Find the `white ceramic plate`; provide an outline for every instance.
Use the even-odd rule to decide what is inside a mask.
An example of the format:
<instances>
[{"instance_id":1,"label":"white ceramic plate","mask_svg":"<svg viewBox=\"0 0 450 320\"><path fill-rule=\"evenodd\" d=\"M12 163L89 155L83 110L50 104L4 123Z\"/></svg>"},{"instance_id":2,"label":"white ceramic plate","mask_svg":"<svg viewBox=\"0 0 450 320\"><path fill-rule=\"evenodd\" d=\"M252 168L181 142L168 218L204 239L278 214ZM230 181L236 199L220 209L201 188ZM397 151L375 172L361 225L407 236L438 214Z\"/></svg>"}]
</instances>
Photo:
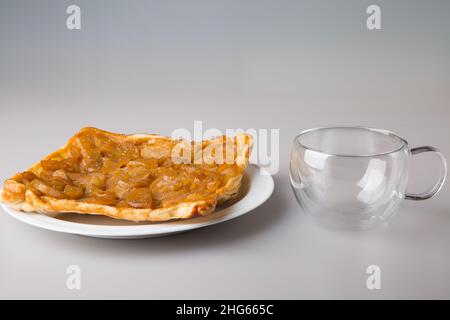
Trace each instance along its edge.
<instances>
[{"instance_id":1,"label":"white ceramic plate","mask_svg":"<svg viewBox=\"0 0 450 320\"><path fill-rule=\"evenodd\" d=\"M3 209L13 217L21 221L34 226L49 230L93 237L117 239L126 239L156 237L168 235L191 230L223 222L240 216L247 213L261 205L269 198L273 191L274 185L273 178L263 169L253 164L249 165L243 178L241 187L238 195L226 202L223 206L217 207L215 212L207 216L194 218L185 220L157 223L136 223L128 221L109 218L104 216L86 215L70 213L59 214L52 216L40 214L23 212L15 210L6 205L2 204Z\"/></svg>"}]
</instances>

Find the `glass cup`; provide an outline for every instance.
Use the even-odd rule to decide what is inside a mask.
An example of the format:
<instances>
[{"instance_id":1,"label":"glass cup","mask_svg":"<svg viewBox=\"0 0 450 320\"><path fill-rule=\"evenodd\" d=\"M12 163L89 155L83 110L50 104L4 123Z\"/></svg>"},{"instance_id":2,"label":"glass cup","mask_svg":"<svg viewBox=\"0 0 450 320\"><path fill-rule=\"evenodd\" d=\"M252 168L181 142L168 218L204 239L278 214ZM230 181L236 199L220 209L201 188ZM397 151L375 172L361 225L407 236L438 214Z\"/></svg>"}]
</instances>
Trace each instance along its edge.
<instances>
[{"instance_id":1,"label":"glass cup","mask_svg":"<svg viewBox=\"0 0 450 320\"><path fill-rule=\"evenodd\" d=\"M447 166L445 158L436 148L427 146L410 149L406 140L391 132L384 130L361 127L331 127L325 128L310 129L299 134L295 138L290 157L290 179L293 190L298 201L302 208L320 222L331 227L349 229L369 229L377 226L389 220L398 212L399 206L403 199L416 200L424 200L432 197L442 188L447 174ZM410 160L411 156L424 152L432 152L438 155L442 163L441 173L438 181L434 187L424 193L412 194L406 192Z\"/></svg>"}]
</instances>

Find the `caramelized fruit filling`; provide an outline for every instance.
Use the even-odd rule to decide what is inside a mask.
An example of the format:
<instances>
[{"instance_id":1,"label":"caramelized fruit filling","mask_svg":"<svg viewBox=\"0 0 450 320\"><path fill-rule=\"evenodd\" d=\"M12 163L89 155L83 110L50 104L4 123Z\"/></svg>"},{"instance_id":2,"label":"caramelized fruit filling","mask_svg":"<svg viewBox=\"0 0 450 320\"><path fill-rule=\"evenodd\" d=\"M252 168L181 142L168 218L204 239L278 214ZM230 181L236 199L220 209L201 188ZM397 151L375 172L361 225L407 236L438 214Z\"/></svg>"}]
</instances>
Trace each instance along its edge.
<instances>
[{"instance_id":1,"label":"caramelized fruit filling","mask_svg":"<svg viewBox=\"0 0 450 320\"><path fill-rule=\"evenodd\" d=\"M224 186L230 178L237 174L238 168L236 164L227 162L223 164L212 162L197 164L180 161L173 161L171 152L177 141L157 140L147 140L140 142L131 142L120 140L101 132L78 134L64 150L64 154L56 153L50 159L41 161L41 166L32 171L27 171L15 176L14 180L21 182L39 196L46 196L62 199L68 199L123 208L162 208L174 205L184 201L215 200L217 190ZM193 147L190 161L194 159L197 148Z\"/></svg>"}]
</instances>

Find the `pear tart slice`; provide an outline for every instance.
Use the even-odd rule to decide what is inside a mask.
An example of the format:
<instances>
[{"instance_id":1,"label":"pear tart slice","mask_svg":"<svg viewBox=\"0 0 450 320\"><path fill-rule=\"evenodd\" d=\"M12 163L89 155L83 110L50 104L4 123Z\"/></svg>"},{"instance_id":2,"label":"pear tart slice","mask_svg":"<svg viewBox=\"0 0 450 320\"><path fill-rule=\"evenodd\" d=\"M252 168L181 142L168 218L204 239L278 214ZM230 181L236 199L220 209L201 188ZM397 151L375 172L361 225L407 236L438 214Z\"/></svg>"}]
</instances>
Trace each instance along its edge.
<instances>
[{"instance_id":1,"label":"pear tart slice","mask_svg":"<svg viewBox=\"0 0 450 320\"><path fill-rule=\"evenodd\" d=\"M248 162L253 141L251 135L243 134L232 137L223 136L200 142L173 139L157 135L125 135L112 133L93 128L84 128L72 137L64 147L51 154L29 169L5 181L0 194L2 202L22 211L45 213L72 212L84 214L105 215L113 218L137 221L161 221L190 218L197 215L206 215L214 211L217 204L221 204L238 192L243 174Z\"/></svg>"}]
</instances>

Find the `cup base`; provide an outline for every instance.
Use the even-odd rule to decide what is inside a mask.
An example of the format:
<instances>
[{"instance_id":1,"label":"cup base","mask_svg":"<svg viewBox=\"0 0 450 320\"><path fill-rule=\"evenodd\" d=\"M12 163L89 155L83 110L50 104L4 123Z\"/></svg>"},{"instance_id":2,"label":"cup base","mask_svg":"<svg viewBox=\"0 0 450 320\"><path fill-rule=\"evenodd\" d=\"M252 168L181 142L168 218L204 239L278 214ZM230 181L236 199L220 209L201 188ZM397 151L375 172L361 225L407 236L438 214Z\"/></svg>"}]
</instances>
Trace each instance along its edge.
<instances>
[{"instance_id":1,"label":"cup base","mask_svg":"<svg viewBox=\"0 0 450 320\"><path fill-rule=\"evenodd\" d=\"M335 230L350 231L348 232L357 231L364 231L376 229L382 226L387 225L387 221L376 216L362 217L363 216L349 218L348 214L344 219L342 213L332 212L333 213L321 214L306 214L316 223L328 229Z\"/></svg>"}]
</instances>

